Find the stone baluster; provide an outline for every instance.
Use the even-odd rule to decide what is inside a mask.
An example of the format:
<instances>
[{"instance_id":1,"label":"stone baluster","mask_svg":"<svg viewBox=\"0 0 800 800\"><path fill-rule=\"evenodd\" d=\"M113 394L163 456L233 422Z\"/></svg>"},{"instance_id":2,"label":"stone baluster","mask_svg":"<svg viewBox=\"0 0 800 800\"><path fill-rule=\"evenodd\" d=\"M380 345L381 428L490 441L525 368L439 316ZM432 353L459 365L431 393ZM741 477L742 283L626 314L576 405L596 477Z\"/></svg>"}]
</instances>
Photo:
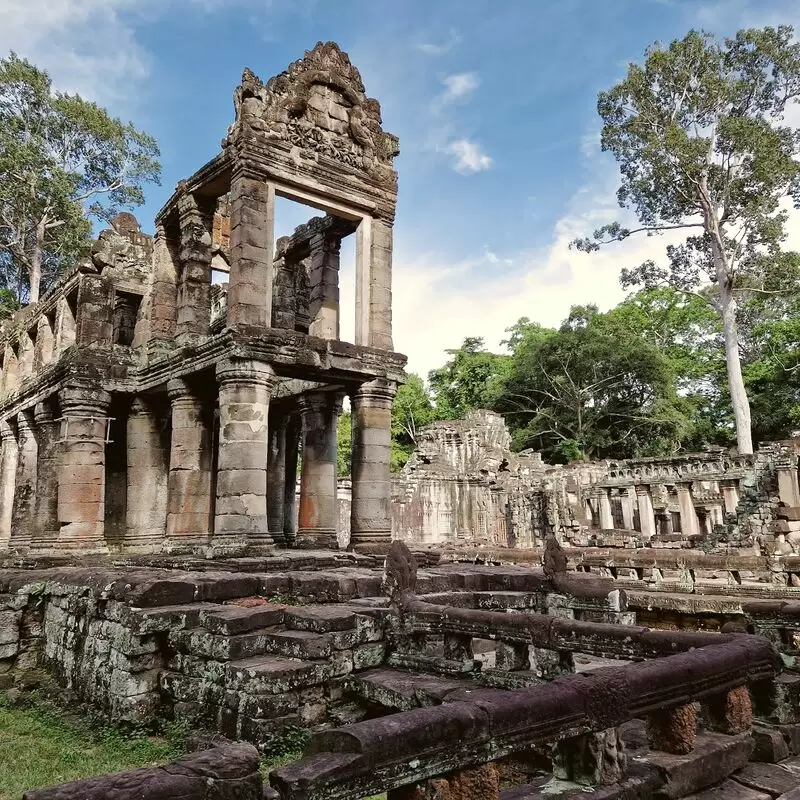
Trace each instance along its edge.
<instances>
[{"instance_id":1,"label":"stone baluster","mask_svg":"<svg viewBox=\"0 0 800 800\"><path fill-rule=\"evenodd\" d=\"M471 635L458 633L446 632L443 637L443 655L445 660L457 663L461 665L461 669L468 671L474 669L474 656Z\"/></svg>"},{"instance_id":2,"label":"stone baluster","mask_svg":"<svg viewBox=\"0 0 800 800\"><path fill-rule=\"evenodd\" d=\"M297 546L307 549L322 548L336 549L338 545L337 534L338 511L337 504L337 425L343 397L339 394L315 392L302 395L300 409L302 418L303 440Z\"/></svg>"},{"instance_id":3,"label":"stone baluster","mask_svg":"<svg viewBox=\"0 0 800 800\"><path fill-rule=\"evenodd\" d=\"M166 534L166 550L177 551L208 545L212 529L212 438L210 410L184 379L173 379L167 385L172 417L169 469Z\"/></svg>"},{"instance_id":4,"label":"stone baluster","mask_svg":"<svg viewBox=\"0 0 800 800\"><path fill-rule=\"evenodd\" d=\"M272 388L276 381L274 372L268 364L254 360L246 361L230 360L217 364L217 379L219 387L219 435L217 489L215 512L215 529L212 545L221 551L235 551L244 547L272 547L274 543L268 531L266 496L268 442L268 414Z\"/></svg>"},{"instance_id":5,"label":"stone baluster","mask_svg":"<svg viewBox=\"0 0 800 800\"><path fill-rule=\"evenodd\" d=\"M732 689L719 695L712 697L703 704L706 718L711 728L722 733L733 735L749 730L753 719L753 711L748 687L744 685Z\"/></svg>"},{"instance_id":6,"label":"stone baluster","mask_svg":"<svg viewBox=\"0 0 800 800\"><path fill-rule=\"evenodd\" d=\"M33 551L47 551L55 547L59 535L58 508L58 465L60 454L59 440L61 428L61 423L54 411L53 405L48 402L41 402L35 406L34 420L36 424L38 441L38 455L36 493L33 514L34 521L31 545Z\"/></svg>"},{"instance_id":7,"label":"stone baluster","mask_svg":"<svg viewBox=\"0 0 800 800\"><path fill-rule=\"evenodd\" d=\"M610 728L603 731L586 733L558 741L552 749L553 778L586 786L608 786L619 782L624 779L627 768L627 757L624 743L617 728Z\"/></svg>"},{"instance_id":8,"label":"stone baluster","mask_svg":"<svg viewBox=\"0 0 800 800\"><path fill-rule=\"evenodd\" d=\"M573 655L571 651L560 651L547 648L531 647L534 663L532 667L538 676L545 680L551 680L564 675L574 674L575 670Z\"/></svg>"},{"instance_id":9,"label":"stone baluster","mask_svg":"<svg viewBox=\"0 0 800 800\"><path fill-rule=\"evenodd\" d=\"M127 419L127 481L126 530L123 543L126 550L144 552L156 549L162 545L166 530L168 482L168 454L162 441L161 420L150 402L139 396L133 400Z\"/></svg>"},{"instance_id":10,"label":"stone baluster","mask_svg":"<svg viewBox=\"0 0 800 800\"><path fill-rule=\"evenodd\" d=\"M105 453L110 395L97 387L73 386L61 390L60 397L63 419L62 430L63 442L58 467L58 516L60 527L57 545L59 549L72 549L87 552L103 552L107 550L104 535L105 497Z\"/></svg>"},{"instance_id":11,"label":"stone baluster","mask_svg":"<svg viewBox=\"0 0 800 800\"><path fill-rule=\"evenodd\" d=\"M8 419L0 420L0 441L2 445L0 452L0 551L7 549L10 543L12 527L12 519L18 456L18 445L15 428Z\"/></svg>"},{"instance_id":12,"label":"stone baluster","mask_svg":"<svg viewBox=\"0 0 800 800\"><path fill-rule=\"evenodd\" d=\"M350 548L379 551L389 547L392 535L390 459L391 451L391 412L396 386L393 382L377 379L364 384L351 395L352 417L352 453L351 466L352 486L351 533Z\"/></svg>"},{"instance_id":13,"label":"stone baluster","mask_svg":"<svg viewBox=\"0 0 800 800\"><path fill-rule=\"evenodd\" d=\"M12 549L27 549L31 544L34 519L33 511L36 488L38 452L38 445L33 410L18 412L17 419L18 443L19 448L12 520L12 531L10 545Z\"/></svg>"},{"instance_id":14,"label":"stone baluster","mask_svg":"<svg viewBox=\"0 0 800 800\"><path fill-rule=\"evenodd\" d=\"M269 445L267 467L267 508L269 532L276 544L283 545L287 543L285 537L286 485L287 472L286 453L288 419L286 414L270 414L269 435Z\"/></svg>"},{"instance_id":15,"label":"stone baluster","mask_svg":"<svg viewBox=\"0 0 800 800\"><path fill-rule=\"evenodd\" d=\"M504 642L500 641L497 645L495 657L495 668L510 671L526 670L530 669L530 660L529 645L516 642Z\"/></svg>"},{"instance_id":16,"label":"stone baluster","mask_svg":"<svg viewBox=\"0 0 800 800\"><path fill-rule=\"evenodd\" d=\"M500 800L500 773L494 764L489 763L469 769L458 770L450 773L445 777L437 778L396 788L387 792L387 800L426 800L430 798L444 798L451 800Z\"/></svg>"},{"instance_id":17,"label":"stone baluster","mask_svg":"<svg viewBox=\"0 0 800 800\"><path fill-rule=\"evenodd\" d=\"M656 526L651 493L648 485L637 484L635 488L639 514L639 519L640 529L643 539L648 540L654 536L656 532Z\"/></svg>"},{"instance_id":18,"label":"stone baluster","mask_svg":"<svg viewBox=\"0 0 800 800\"><path fill-rule=\"evenodd\" d=\"M647 719L648 740L652 749L678 755L685 755L692 752L697 734L697 710L693 702L669 709L656 711L650 714Z\"/></svg>"}]
</instances>

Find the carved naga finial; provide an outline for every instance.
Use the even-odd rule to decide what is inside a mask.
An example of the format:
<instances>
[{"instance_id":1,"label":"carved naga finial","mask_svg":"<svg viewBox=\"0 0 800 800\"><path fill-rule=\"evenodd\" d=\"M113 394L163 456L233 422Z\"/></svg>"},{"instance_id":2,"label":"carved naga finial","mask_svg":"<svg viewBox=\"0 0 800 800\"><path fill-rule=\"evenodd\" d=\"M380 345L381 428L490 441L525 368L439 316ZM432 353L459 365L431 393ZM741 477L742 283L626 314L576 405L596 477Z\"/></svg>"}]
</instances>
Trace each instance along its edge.
<instances>
[{"instance_id":1,"label":"carved naga finial","mask_svg":"<svg viewBox=\"0 0 800 800\"><path fill-rule=\"evenodd\" d=\"M417 566L415 558L405 543L396 539L391 543L385 562L381 591L389 597L391 605L399 610L405 609L414 596L417 577Z\"/></svg>"}]
</instances>

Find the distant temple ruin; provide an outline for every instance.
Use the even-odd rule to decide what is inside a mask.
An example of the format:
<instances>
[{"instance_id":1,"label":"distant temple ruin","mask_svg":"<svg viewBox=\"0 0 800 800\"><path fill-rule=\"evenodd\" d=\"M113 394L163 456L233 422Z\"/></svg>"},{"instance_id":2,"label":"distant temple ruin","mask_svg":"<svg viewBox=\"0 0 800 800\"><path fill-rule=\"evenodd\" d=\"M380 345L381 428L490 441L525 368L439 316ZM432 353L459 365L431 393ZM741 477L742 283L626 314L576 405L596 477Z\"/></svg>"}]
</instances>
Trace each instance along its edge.
<instances>
[{"instance_id":1,"label":"distant temple ruin","mask_svg":"<svg viewBox=\"0 0 800 800\"><path fill-rule=\"evenodd\" d=\"M352 545L377 546L390 542L390 408L406 359L393 351L391 324L392 231L397 195L397 138L382 131L379 102L367 97L358 72L336 45L322 43L265 85L248 70L234 96L236 117L217 156L179 186L157 217L155 239L143 234L131 214L120 215L95 243L90 261L63 278L40 302L19 312L2 327L0 403L0 548L35 553L82 552L184 552L210 547L220 554L276 545L336 547L336 432L343 396L350 395L353 416ZM355 343L340 342L339 265L341 238L356 236ZM275 243L273 226L276 195L299 201L325 212ZM298 451L301 456L299 508L294 508ZM227 284L213 285L212 271L227 273Z\"/></svg>"}]
</instances>

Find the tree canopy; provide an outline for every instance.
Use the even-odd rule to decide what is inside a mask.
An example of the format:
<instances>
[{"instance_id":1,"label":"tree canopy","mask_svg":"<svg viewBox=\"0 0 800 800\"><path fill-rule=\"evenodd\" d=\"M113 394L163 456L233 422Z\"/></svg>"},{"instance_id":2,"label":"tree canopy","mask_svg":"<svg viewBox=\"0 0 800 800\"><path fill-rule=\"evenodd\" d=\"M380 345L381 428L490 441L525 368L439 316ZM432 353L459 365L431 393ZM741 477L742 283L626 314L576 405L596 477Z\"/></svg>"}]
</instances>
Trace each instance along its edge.
<instances>
[{"instance_id":1,"label":"tree canopy","mask_svg":"<svg viewBox=\"0 0 800 800\"><path fill-rule=\"evenodd\" d=\"M641 232L650 235L670 230L686 230L690 234L682 244L666 247L666 264L650 261L622 272L623 286L669 287L701 298L719 314L722 324L728 390L740 453L752 452L751 409L742 369L739 313L747 298L796 292L800 275L797 259L781 250L787 216L784 199L800 200L800 132L783 123L784 112L800 98L800 48L789 25L739 31L735 37L719 42L707 33L694 31L664 47L656 44L647 51L643 64L631 64L624 80L598 97L598 111L603 121L601 149L612 153L620 165L621 183L617 196L620 206L635 215L637 223L629 228L616 221L573 243L586 252Z\"/></svg>"},{"instance_id":2,"label":"tree canopy","mask_svg":"<svg viewBox=\"0 0 800 800\"><path fill-rule=\"evenodd\" d=\"M154 138L110 116L105 109L76 95L53 90L50 75L13 53L0 61L0 290L10 290L18 302L37 302L40 293L80 257L88 253L91 224L87 214L101 220L109 220L122 209L135 207L144 201L143 187L147 182L159 183L160 176L159 150Z\"/></svg>"}]
</instances>

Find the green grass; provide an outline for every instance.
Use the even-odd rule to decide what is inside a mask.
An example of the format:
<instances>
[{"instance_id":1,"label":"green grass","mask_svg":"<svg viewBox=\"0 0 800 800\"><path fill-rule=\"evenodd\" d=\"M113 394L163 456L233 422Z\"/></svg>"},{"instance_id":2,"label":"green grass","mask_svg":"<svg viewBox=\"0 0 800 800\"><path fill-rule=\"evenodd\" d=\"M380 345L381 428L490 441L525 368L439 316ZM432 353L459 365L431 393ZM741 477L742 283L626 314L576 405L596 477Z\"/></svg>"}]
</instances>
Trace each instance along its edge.
<instances>
[{"instance_id":1,"label":"green grass","mask_svg":"<svg viewBox=\"0 0 800 800\"><path fill-rule=\"evenodd\" d=\"M0 693L0 800L17 800L25 791L109 773L168 763L184 754L185 731L179 725L165 729L164 735L152 735L136 730L127 731L86 716L74 716L65 713L49 702L37 699L22 707L9 707ZM300 729L290 729L286 735L268 744L267 751L262 759L262 770L266 783L269 770L302 757L302 749L308 734ZM385 800L384 794L367 800Z\"/></svg>"},{"instance_id":2,"label":"green grass","mask_svg":"<svg viewBox=\"0 0 800 800\"><path fill-rule=\"evenodd\" d=\"M24 791L99 775L165 763L179 756L182 752L178 737L150 736L140 732L127 733L119 729L93 724L90 720L66 718L43 703L20 708L11 708L0 704L0 800L17 800Z\"/></svg>"}]
</instances>

